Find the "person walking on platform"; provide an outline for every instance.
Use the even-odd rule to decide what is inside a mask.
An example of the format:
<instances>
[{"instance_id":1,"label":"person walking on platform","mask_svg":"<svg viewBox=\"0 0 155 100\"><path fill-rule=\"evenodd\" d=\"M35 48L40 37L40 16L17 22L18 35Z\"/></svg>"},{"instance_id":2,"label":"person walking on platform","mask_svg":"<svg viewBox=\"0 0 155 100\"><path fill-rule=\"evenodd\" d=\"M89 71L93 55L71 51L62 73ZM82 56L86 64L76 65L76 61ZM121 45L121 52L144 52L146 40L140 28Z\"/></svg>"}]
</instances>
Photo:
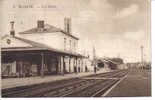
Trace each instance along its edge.
<instances>
[{"instance_id":1,"label":"person walking on platform","mask_svg":"<svg viewBox=\"0 0 155 100\"><path fill-rule=\"evenodd\" d=\"M94 72L96 75L97 70L96 65L94 68Z\"/></svg>"},{"instance_id":2,"label":"person walking on platform","mask_svg":"<svg viewBox=\"0 0 155 100\"><path fill-rule=\"evenodd\" d=\"M87 65L85 67L85 72L88 72Z\"/></svg>"}]
</instances>

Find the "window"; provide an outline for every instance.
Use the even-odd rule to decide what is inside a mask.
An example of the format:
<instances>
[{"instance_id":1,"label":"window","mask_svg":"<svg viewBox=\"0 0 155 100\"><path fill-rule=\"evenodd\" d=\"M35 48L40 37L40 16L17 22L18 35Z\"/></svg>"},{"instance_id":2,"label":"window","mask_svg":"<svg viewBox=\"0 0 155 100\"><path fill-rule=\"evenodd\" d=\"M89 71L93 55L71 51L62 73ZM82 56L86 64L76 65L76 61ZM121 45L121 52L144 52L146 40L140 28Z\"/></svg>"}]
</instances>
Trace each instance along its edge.
<instances>
[{"instance_id":1,"label":"window","mask_svg":"<svg viewBox=\"0 0 155 100\"><path fill-rule=\"evenodd\" d=\"M70 39L70 50L72 50L72 44Z\"/></svg>"},{"instance_id":2,"label":"window","mask_svg":"<svg viewBox=\"0 0 155 100\"><path fill-rule=\"evenodd\" d=\"M74 51L76 51L76 42L74 40Z\"/></svg>"},{"instance_id":3,"label":"window","mask_svg":"<svg viewBox=\"0 0 155 100\"><path fill-rule=\"evenodd\" d=\"M9 39L8 38L6 42L8 43L6 44L11 44L11 40Z\"/></svg>"},{"instance_id":4,"label":"window","mask_svg":"<svg viewBox=\"0 0 155 100\"><path fill-rule=\"evenodd\" d=\"M66 38L64 38L64 50L66 50Z\"/></svg>"}]
</instances>

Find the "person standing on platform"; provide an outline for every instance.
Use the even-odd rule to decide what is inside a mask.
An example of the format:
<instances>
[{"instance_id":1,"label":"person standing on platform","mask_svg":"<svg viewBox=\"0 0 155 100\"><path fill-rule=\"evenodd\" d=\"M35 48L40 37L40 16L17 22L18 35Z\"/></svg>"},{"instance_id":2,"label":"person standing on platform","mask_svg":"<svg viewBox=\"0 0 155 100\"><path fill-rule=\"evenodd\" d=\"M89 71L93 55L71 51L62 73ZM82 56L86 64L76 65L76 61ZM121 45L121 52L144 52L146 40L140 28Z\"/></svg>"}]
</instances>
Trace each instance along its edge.
<instances>
[{"instance_id":1,"label":"person standing on platform","mask_svg":"<svg viewBox=\"0 0 155 100\"><path fill-rule=\"evenodd\" d=\"M96 65L94 68L94 72L96 75L97 70Z\"/></svg>"}]
</instances>

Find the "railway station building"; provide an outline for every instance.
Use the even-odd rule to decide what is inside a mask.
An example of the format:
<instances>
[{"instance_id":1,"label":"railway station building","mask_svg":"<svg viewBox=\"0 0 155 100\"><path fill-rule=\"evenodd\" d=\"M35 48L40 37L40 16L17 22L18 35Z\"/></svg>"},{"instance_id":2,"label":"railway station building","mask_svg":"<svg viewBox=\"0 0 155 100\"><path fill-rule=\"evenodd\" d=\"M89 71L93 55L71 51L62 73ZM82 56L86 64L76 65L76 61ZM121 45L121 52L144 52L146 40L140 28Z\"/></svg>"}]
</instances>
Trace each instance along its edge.
<instances>
[{"instance_id":1,"label":"railway station building","mask_svg":"<svg viewBox=\"0 0 155 100\"><path fill-rule=\"evenodd\" d=\"M40 76L44 77L45 75L60 74L74 73L85 72L86 70L88 58L78 53L77 48L78 50L78 42L79 38L78 38L71 33L71 19L69 18L65 18L64 21L65 26L64 30L48 24L45 24L44 20L38 20L37 23L37 27L19 33L19 36L16 36L14 28L14 23L12 20L11 25L11 30L9 35L6 35L2 37L1 60L1 65L2 77L23 77L36 76Z\"/></svg>"}]
</instances>

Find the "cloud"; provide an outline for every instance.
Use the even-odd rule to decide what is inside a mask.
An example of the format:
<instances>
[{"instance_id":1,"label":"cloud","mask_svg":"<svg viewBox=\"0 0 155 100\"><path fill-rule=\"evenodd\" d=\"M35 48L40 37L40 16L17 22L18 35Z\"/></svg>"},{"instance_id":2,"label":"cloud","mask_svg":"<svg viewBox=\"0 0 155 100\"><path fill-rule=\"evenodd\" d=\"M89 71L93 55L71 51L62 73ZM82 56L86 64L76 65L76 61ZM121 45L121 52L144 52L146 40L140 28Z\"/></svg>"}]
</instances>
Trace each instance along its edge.
<instances>
[{"instance_id":1,"label":"cloud","mask_svg":"<svg viewBox=\"0 0 155 100\"><path fill-rule=\"evenodd\" d=\"M131 5L127 8L122 9L122 10L117 12L115 17L118 18L122 18L133 14L137 12L139 9L138 5L134 4Z\"/></svg>"},{"instance_id":2,"label":"cloud","mask_svg":"<svg viewBox=\"0 0 155 100\"><path fill-rule=\"evenodd\" d=\"M84 23L84 22L88 22L90 20L98 18L97 17L95 12L91 10L86 10L88 11L84 10L86 11L82 11L79 13L80 21Z\"/></svg>"},{"instance_id":3,"label":"cloud","mask_svg":"<svg viewBox=\"0 0 155 100\"><path fill-rule=\"evenodd\" d=\"M137 40L138 41L139 40L143 40L146 36L147 34L142 30L137 30L139 31L131 32L126 32L124 36L126 39Z\"/></svg>"}]
</instances>

